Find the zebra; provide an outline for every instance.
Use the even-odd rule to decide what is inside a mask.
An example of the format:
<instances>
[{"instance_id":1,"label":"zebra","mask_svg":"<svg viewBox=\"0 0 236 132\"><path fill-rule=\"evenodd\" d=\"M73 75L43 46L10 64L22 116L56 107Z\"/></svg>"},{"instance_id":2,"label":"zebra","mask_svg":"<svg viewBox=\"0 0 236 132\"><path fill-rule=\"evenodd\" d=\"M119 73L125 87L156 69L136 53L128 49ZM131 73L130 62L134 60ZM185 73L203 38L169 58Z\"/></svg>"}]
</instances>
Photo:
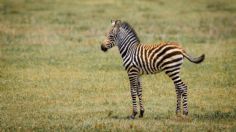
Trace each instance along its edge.
<instances>
[{"instance_id":1,"label":"zebra","mask_svg":"<svg viewBox=\"0 0 236 132\"><path fill-rule=\"evenodd\" d=\"M140 76L144 74L154 74L163 71L170 77L174 84L177 97L176 115L180 115L181 111L181 98L183 105L183 115L186 116L188 115L187 89L187 85L181 80L180 75L180 69L184 58L187 58L189 61L197 64L202 62L206 56L203 54L199 57L193 57L188 54L178 43L174 42L164 42L159 44L149 45L141 44L137 34L130 24L124 21L118 20L111 20L112 27L106 35L105 39L101 45L101 50L105 52L112 47L117 46L121 55L123 62L124 67L127 72L130 83L130 89L132 101L133 109L133 113L128 117L131 119L135 119L135 116L138 114L136 98L137 96L139 100L140 112L139 116L141 119L144 115L144 108L142 100L142 87L141 83Z\"/></svg>"}]
</instances>

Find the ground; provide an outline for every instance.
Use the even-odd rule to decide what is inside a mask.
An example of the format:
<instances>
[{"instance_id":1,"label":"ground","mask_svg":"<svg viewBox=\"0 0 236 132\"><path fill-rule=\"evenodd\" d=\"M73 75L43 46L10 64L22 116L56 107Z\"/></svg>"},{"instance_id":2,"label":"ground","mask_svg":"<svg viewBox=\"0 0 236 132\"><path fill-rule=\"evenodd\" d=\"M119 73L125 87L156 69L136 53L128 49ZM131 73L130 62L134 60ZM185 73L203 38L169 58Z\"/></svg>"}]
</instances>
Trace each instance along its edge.
<instances>
[{"instance_id":1,"label":"ground","mask_svg":"<svg viewBox=\"0 0 236 132\"><path fill-rule=\"evenodd\" d=\"M128 1L102 0L98 1L86 0L53 0L49 1L45 0L38 1L34 0L0 0L0 131L60 131L162 131L236 131L236 23L236 2L232 0L217 1L207 0L191 1L183 0L179 1L165 0L156 1L152 0ZM185 59L181 74L182 79L189 87L189 117L175 117L176 97L174 87L170 79L163 73L152 75L142 76L145 113L144 118L132 120L125 118L132 113L132 106L130 94L128 77L122 65L122 60L116 47L104 54L100 49L100 43L104 40L104 35L111 25L110 19L119 19L129 22L135 29L142 43L148 44L172 41L180 43L188 53L197 56L204 53L207 59L201 64L194 64Z\"/></svg>"}]
</instances>

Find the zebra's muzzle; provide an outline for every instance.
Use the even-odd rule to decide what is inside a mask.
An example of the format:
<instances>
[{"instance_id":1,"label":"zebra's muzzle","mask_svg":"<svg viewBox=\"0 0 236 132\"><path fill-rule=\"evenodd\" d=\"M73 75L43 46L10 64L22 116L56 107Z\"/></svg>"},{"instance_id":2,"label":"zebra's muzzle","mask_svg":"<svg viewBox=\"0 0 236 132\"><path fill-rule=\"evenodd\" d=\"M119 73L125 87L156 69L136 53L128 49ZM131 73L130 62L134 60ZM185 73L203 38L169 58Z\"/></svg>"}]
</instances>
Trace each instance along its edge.
<instances>
[{"instance_id":1,"label":"zebra's muzzle","mask_svg":"<svg viewBox=\"0 0 236 132\"><path fill-rule=\"evenodd\" d=\"M104 53L105 51L106 53L107 49L105 46L101 45L101 49Z\"/></svg>"}]
</instances>

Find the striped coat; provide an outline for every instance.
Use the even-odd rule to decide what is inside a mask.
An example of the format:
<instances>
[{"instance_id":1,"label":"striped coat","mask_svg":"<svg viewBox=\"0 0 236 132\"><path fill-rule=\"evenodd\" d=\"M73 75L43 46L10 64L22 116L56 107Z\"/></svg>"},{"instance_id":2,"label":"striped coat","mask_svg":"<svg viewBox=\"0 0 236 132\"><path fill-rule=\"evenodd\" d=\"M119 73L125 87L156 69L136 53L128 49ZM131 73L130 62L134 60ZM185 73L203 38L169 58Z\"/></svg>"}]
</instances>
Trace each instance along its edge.
<instances>
[{"instance_id":1,"label":"striped coat","mask_svg":"<svg viewBox=\"0 0 236 132\"><path fill-rule=\"evenodd\" d=\"M120 20L112 21L112 27L102 44L100 48L104 51L106 51L114 46L118 46L121 56L123 60L123 64L128 74L130 82L130 88L133 106L133 112L130 118L134 119L137 113L137 108L136 97L139 97L140 113L139 117L143 117L144 111L144 107L142 101L142 89L141 85L140 76L144 74L152 74L157 73L163 71L172 79L175 86L176 93L177 97L177 102L176 113L178 114L181 110L181 99L183 99L183 114L186 115L188 114L187 93L187 87L181 79L180 76L180 69L184 58L186 58L190 61L194 63L199 63L203 61L205 57L204 54L199 57L195 58L191 57L187 52L176 43L172 42L163 43L156 45L149 45L141 44L139 39L134 29L126 22L121 22Z\"/></svg>"}]
</instances>

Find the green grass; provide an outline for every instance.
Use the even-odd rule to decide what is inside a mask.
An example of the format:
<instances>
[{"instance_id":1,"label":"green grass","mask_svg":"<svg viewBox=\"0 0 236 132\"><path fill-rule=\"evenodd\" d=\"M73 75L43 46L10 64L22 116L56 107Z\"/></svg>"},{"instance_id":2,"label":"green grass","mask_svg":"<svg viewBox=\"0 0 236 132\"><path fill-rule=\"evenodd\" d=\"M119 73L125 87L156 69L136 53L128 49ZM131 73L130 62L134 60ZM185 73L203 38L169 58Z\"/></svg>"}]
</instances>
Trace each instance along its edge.
<instances>
[{"instance_id":1,"label":"green grass","mask_svg":"<svg viewBox=\"0 0 236 132\"><path fill-rule=\"evenodd\" d=\"M129 1L123 0L117 1L103 0L99 1L85 0L78 1L74 0L43 0L39 2L35 0L0 0L0 131L119 131L236 131L236 23L236 2L232 0L218 1L207 0L193 1L184 0L176 2L163 0L157 1L152 0L144 1ZM189 118L181 118L175 116L176 97L174 87L169 78L164 73L142 76L144 105L146 110L144 119L129 120L125 118L131 113L132 109L128 78L125 71L117 48L113 48L107 53L103 53L100 49L100 43L104 38L104 34L110 26L110 19L119 19L127 21L133 26L143 43L158 43L162 41L178 41L190 53L197 56L205 52L206 60L198 66L185 60L182 70L182 78L189 87Z\"/></svg>"}]
</instances>

